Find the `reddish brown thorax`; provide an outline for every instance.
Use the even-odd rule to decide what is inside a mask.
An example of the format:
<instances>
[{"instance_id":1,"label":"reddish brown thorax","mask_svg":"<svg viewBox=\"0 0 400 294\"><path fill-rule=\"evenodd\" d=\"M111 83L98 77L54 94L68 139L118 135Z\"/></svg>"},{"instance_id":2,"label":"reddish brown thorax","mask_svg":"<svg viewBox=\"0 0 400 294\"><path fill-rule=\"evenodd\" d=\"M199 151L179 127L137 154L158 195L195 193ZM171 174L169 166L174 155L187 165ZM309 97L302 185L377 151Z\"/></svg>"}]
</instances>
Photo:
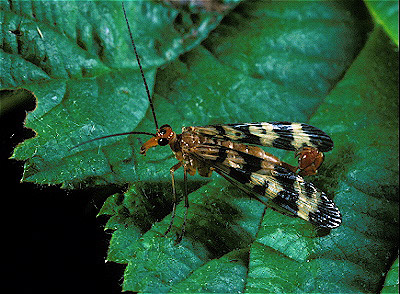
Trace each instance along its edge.
<instances>
[{"instance_id":1,"label":"reddish brown thorax","mask_svg":"<svg viewBox=\"0 0 400 294\"><path fill-rule=\"evenodd\" d=\"M169 125L168 126L167 124L160 127L155 136L150 139L141 146L140 153L144 155L146 155L147 150L150 148L157 146L164 146L172 144L176 141L176 134Z\"/></svg>"}]
</instances>

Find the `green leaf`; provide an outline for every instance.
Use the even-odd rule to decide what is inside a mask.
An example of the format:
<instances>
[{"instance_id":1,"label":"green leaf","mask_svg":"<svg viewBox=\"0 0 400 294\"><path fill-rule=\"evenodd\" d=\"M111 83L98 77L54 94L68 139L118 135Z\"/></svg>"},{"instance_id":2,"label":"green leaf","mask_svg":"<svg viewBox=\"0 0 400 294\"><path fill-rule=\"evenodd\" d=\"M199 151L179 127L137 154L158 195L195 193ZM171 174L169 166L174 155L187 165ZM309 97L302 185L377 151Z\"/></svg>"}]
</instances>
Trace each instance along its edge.
<instances>
[{"instance_id":1,"label":"green leaf","mask_svg":"<svg viewBox=\"0 0 400 294\"><path fill-rule=\"evenodd\" d=\"M2 1L0 8L2 22L1 81L1 89L22 87L32 92L37 100L37 108L27 116L26 126L35 130L38 136L21 144L15 151L13 158L27 160L23 180L38 183L88 185L131 182L138 179L134 171L132 148L129 144L117 144L109 150L111 157L97 151L85 152L83 148L71 152L70 148L87 139L111 133L131 131L138 125L145 115L149 105L129 38L120 3L106 2L53 2L23 1L8 5ZM201 11L194 18L190 12L179 12L170 5L145 0L126 3L127 14L147 78L148 83L152 90L157 67L166 64L200 43L223 17L221 13ZM89 165L81 164L88 161Z\"/></svg>"},{"instance_id":2,"label":"green leaf","mask_svg":"<svg viewBox=\"0 0 400 294\"><path fill-rule=\"evenodd\" d=\"M185 280L173 287L171 292L178 293L190 292L195 293L203 292L210 293L240 293L243 289L245 285L245 279L238 280L237 277L242 277L246 275L247 269L248 249L242 249L240 250L234 250L222 256L221 258L212 260L196 270Z\"/></svg>"},{"instance_id":3,"label":"green leaf","mask_svg":"<svg viewBox=\"0 0 400 294\"><path fill-rule=\"evenodd\" d=\"M157 71L156 84L153 77L156 73L153 69L146 72L148 84L155 84L154 101L159 122L168 123L175 129L196 124L201 125L218 122L241 122L279 120L307 121L321 101L341 76L356 54L365 36L365 21L357 19L346 6L329 4L275 3L262 3L240 6L225 18L224 22L205 44L206 48L199 46ZM143 119L149 104L133 57L128 59L132 67L112 68L96 76L66 79L52 79L44 84L22 85L35 93L38 100L38 108L27 117L26 126L34 129L39 135L23 143L15 151L13 158L27 160L23 180L39 183L61 183L67 186L118 184L150 179L169 180L165 167L173 165L175 161L166 149L149 153L152 161L137 154L140 144L137 137L117 138L93 143L69 150L77 144L99 136L133 130L144 131L155 130L150 113ZM160 32L169 28L177 14L164 6L145 2L136 8L139 12L129 18L141 22L155 23L155 32L144 32L150 34L143 40L137 37L139 53L144 44L156 42L150 36L158 40ZM92 11L99 5L101 9L113 11L118 27L107 22L103 25L116 35L112 40L124 33L124 38L115 41L123 50L115 59L122 55L131 56L121 14L114 11L115 5L101 2L85 10ZM266 58L242 58L243 54L226 52L226 44L235 44L239 53L260 56L265 53ZM171 15L162 28L147 11L163 15ZM143 64L160 64L160 58L149 53L150 62L145 55ZM100 53L113 56L115 50L108 51L104 47ZM101 56L93 55L98 64L104 67ZM166 48L171 37L160 41ZM176 40L183 38L171 29ZM237 62L233 65L229 63L229 55ZM77 43L74 47L88 55ZM128 63L125 58L118 62L124 65ZM38 34L34 28L32 34Z\"/></svg>"},{"instance_id":4,"label":"green leaf","mask_svg":"<svg viewBox=\"0 0 400 294\"><path fill-rule=\"evenodd\" d=\"M335 200L343 215L343 226L330 232L317 232L307 223L272 211L220 178L205 184L205 180L198 177L190 181L188 225L182 242L175 246L176 235L180 233L185 208L180 202L172 231L165 238L164 233L170 223L171 189L168 170L176 161L167 148L149 151L146 158L137 153L144 139L134 136L97 141L69 151L73 145L96 137L127 131L153 131L154 126L139 71L130 50L128 37L119 6L104 2L88 3L83 18L91 21L91 15L106 16L93 19L91 26L77 24L73 17L64 20L60 14L48 19L62 19L47 25L60 41L52 43L47 38L47 30L29 13L10 12L6 7L1 12L11 19L13 14L32 20L21 24L23 46L45 54L35 57L33 65L47 74L43 77L31 70L34 79L18 71L20 62L31 63L31 54L20 54L17 41L8 36L5 54L18 62L7 68L10 78L5 87L19 86L33 91L38 101L38 108L27 116L27 126L35 129L38 136L23 143L15 150L14 158L26 161L24 180L38 183L61 184L68 187L133 183L126 193L110 196L99 213L110 217L106 228L114 230L107 259L126 265L123 290L150 292L294 292L378 292L391 255L395 255L398 219L398 99L398 60L395 50L382 31L376 28L365 44L372 23L359 2L244 2L231 11L206 11L200 7L195 15L184 8L180 12L168 4L152 2L130 3L133 12L129 17L139 31L134 33L153 97L159 123L169 123L176 130L183 126L224 123L279 120L307 121L331 134L335 144L334 151L328 154L319 175L310 179ZM100 32L75 36L78 26ZM80 48L62 50L46 53L58 44ZM177 171L177 187L182 187L182 171ZM49 69L58 55L62 66ZM189 46L175 47L182 40L192 41ZM18 24L16 16L10 25L14 31ZM38 22L44 38L40 37L36 28ZM79 46L81 39L89 45ZM107 40L119 46L108 46ZM282 157L286 153L272 151ZM111 32L112 38L101 35Z\"/></svg>"},{"instance_id":5,"label":"green leaf","mask_svg":"<svg viewBox=\"0 0 400 294\"><path fill-rule=\"evenodd\" d=\"M399 21L398 23L399 15L399 0L385 0L381 1L369 0L365 0L365 2L372 15L377 23L382 26L385 31L389 36L394 43L398 46L399 44Z\"/></svg>"},{"instance_id":6,"label":"green leaf","mask_svg":"<svg viewBox=\"0 0 400 294\"><path fill-rule=\"evenodd\" d=\"M183 288L187 291L204 291L212 289L218 289L226 291L239 287L236 278L231 277L233 284L227 282L223 277L228 272L239 274L244 277L246 273L242 265L247 263L246 258L247 254L231 252L238 248L246 248L255 237L259 223L265 209L264 205L250 198L234 187L227 185L224 180L220 179L204 186L190 194L190 208L188 216L185 237L181 243L175 244L176 234L180 233L180 229L182 225L184 209L183 204L179 204L172 232L166 238L163 234L170 223L170 216L155 224L139 238L132 236L127 225L122 229L117 229L110 244L110 253L108 257L115 261L114 251L124 255L118 259L128 263L124 277L124 290L131 290L147 292L167 292L172 287L172 291L181 292ZM133 188L121 198L124 204L120 203L118 210L128 211L128 207L132 207L142 196L136 194L145 194L153 201L171 194L167 189L157 189L157 196L141 192L137 188ZM138 218L141 210L132 209L130 213L113 215L121 220L114 228ZM207 268L214 268L219 266L221 275L214 273L207 273ZM145 211L148 214L154 214L159 211L159 206ZM129 242L114 242L114 236L120 240L129 240ZM117 218L113 218L107 225L108 228ZM188 289L191 280L197 283ZM219 261L215 260L225 254L228 254ZM239 288L243 289L244 279ZM222 269L221 263L226 264ZM149 185L148 190L154 188ZM215 282L210 286L211 280Z\"/></svg>"},{"instance_id":7,"label":"green leaf","mask_svg":"<svg viewBox=\"0 0 400 294\"><path fill-rule=\"evenodd\" d=\"M324 190L335 196L335 203L339 206L343 216L343 225L326 235L314 238L310 229L297 221L286 218L272 211L266 214L256 240L251 249L247 288L247 292L281 292L286 293L295 291L332 293L341 292L376 292L380 289L379 281L386 268L390 257L387 253L396 250L398 233L398 146L398 100L396 50L391 46L382 31L378 28L374 31L365 47L346 74L325 100L311 120L312 124L320 125L331 134L335 144L332 154L328 155L327 163L315 182L330 183ZM270 221L276 219L277 223Z\"/></svg>"},{"instance_id":8,"label":"green leaf","mask_svg":"<svg viewBox=\"0 0 400 294\"><path fill-rule=\"evenodd\" d=\"M397 258L395 262L392 265L386 277L385 281L384 286L380 293L399 293L399 259Z\"/></svg>"}]
</instances>

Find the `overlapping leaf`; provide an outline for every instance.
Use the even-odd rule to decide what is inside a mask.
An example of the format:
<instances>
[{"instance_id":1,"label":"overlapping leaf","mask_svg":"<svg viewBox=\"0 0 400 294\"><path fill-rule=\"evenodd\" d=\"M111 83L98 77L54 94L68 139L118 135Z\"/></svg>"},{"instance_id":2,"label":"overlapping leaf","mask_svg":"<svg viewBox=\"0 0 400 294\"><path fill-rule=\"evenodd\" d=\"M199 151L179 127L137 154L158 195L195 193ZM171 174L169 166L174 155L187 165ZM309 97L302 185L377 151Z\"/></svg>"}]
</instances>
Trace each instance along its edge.
<instances>
[{"instance_id":1,"label":"overlapping leaf","mask_svg":"<svg viewBox=\"0 0 400 294\"><path fill-rule=\"evenodd\" d=\"M380 1L373 1L365 0L366 4L377 24L381 26L395 44L399 45L399 4L398 0Z\"/></svg>"},{"instance_id":2,"label":"overlapping leaf","mask_svg":"<svg viewBox=\"0 0 400 294\"><path fill-rule=\"evenodd\" d=\"M381 293L398 293L399 291L399 260L398 257L391 267L386 277L383 289L382 289Z\"/></svg>"}]
</instances>

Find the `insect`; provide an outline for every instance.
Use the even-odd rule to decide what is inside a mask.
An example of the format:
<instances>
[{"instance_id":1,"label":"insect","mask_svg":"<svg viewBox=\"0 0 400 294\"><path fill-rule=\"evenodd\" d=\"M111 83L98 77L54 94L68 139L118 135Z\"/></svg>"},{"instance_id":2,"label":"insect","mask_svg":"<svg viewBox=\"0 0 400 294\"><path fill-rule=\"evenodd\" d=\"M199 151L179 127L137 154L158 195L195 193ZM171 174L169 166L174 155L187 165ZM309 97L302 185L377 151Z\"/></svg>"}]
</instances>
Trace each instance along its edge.
<instances>
[{"instance_id":1,"label":"insect","mask_svg":"<svg viewBox=\"0 0 400 294\"><path fill-rule=\"evenodd\" d=\"M197 171L201 177L209 177L215 172L260 201L264 203L259 197L266 196L270 201L266 204L286 214L299 217L318 227L327 228L337 228L341 223L341 215L338 209L325 193L319 190L310 182L305 181L303 176L315 174L322 163L324 158L323 152L330 151L333 147L333 143L330 137L322 131L308 124L285 122L267 122L183 127L181 134L176 134L168 123L159 127L152 100L136 48L125 9L122 3L124 15L131 41L144 84L150 105L157 133L141 132L128 132L109 135L97 138L82 143L72 148L97 140L118 136L136 134L148 135L152 137L140 147L140 153L145 155L149 149L158 146L169 146L178 161L170 170L172 182L173 204L171 220L165 234L170 232L174 220L177 202L174 173L182 166L184 173L184 203L185 211L183 225L177 243L181 240L185 232L185 228L189 206L187 182L187 175L194 175ZM266 152L256 145L274 147L281 149L295 151L295 155L298 159L298 166L293 166Z\"/></svg>"}]
</instances>

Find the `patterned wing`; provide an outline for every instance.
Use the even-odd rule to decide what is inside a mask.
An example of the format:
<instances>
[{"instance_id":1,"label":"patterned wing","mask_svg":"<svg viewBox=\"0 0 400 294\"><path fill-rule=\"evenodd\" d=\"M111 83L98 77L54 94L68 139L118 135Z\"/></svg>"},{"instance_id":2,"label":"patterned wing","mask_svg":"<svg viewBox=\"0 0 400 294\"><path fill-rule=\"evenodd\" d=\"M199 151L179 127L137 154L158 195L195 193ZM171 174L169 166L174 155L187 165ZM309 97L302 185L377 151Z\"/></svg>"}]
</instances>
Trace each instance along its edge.
<instances>
[{"instance_id":1,"label":"patterned wing","mask_svg":"<svg viewBox=\"0 0 400 294\"><path fill-rule=\"evenodd\" d=\"M288 150L298 150L299 148L307 146L315 148L322 152L330 151L333 147L333 141L326 133L319 129L309 125L301 123L283 122L262 122L260 123L247 123L239 124L213 125L202 127L191 127L191 131L210 138L265 146Z\"/></svg>"},{"instance_id":2,"label":"patterned wing","mask_svg":"<svg viewBox=\"0 0 400 294\"><path fill-rule=\"evenodd\" d=\"M302 177L288 170L282 166L278 165L253 155L223 146L210 144L211 145L201 145L191 148L190 153L199 160L215 169L219 173L244 190L252 194L264 196L271 200L273 204L319 227L330 228L337 228L341 223L341 215L338 209L332 201L328 199L325 193L315 188L313 184L304 180Z\"/></svg>"}]
</instances>

